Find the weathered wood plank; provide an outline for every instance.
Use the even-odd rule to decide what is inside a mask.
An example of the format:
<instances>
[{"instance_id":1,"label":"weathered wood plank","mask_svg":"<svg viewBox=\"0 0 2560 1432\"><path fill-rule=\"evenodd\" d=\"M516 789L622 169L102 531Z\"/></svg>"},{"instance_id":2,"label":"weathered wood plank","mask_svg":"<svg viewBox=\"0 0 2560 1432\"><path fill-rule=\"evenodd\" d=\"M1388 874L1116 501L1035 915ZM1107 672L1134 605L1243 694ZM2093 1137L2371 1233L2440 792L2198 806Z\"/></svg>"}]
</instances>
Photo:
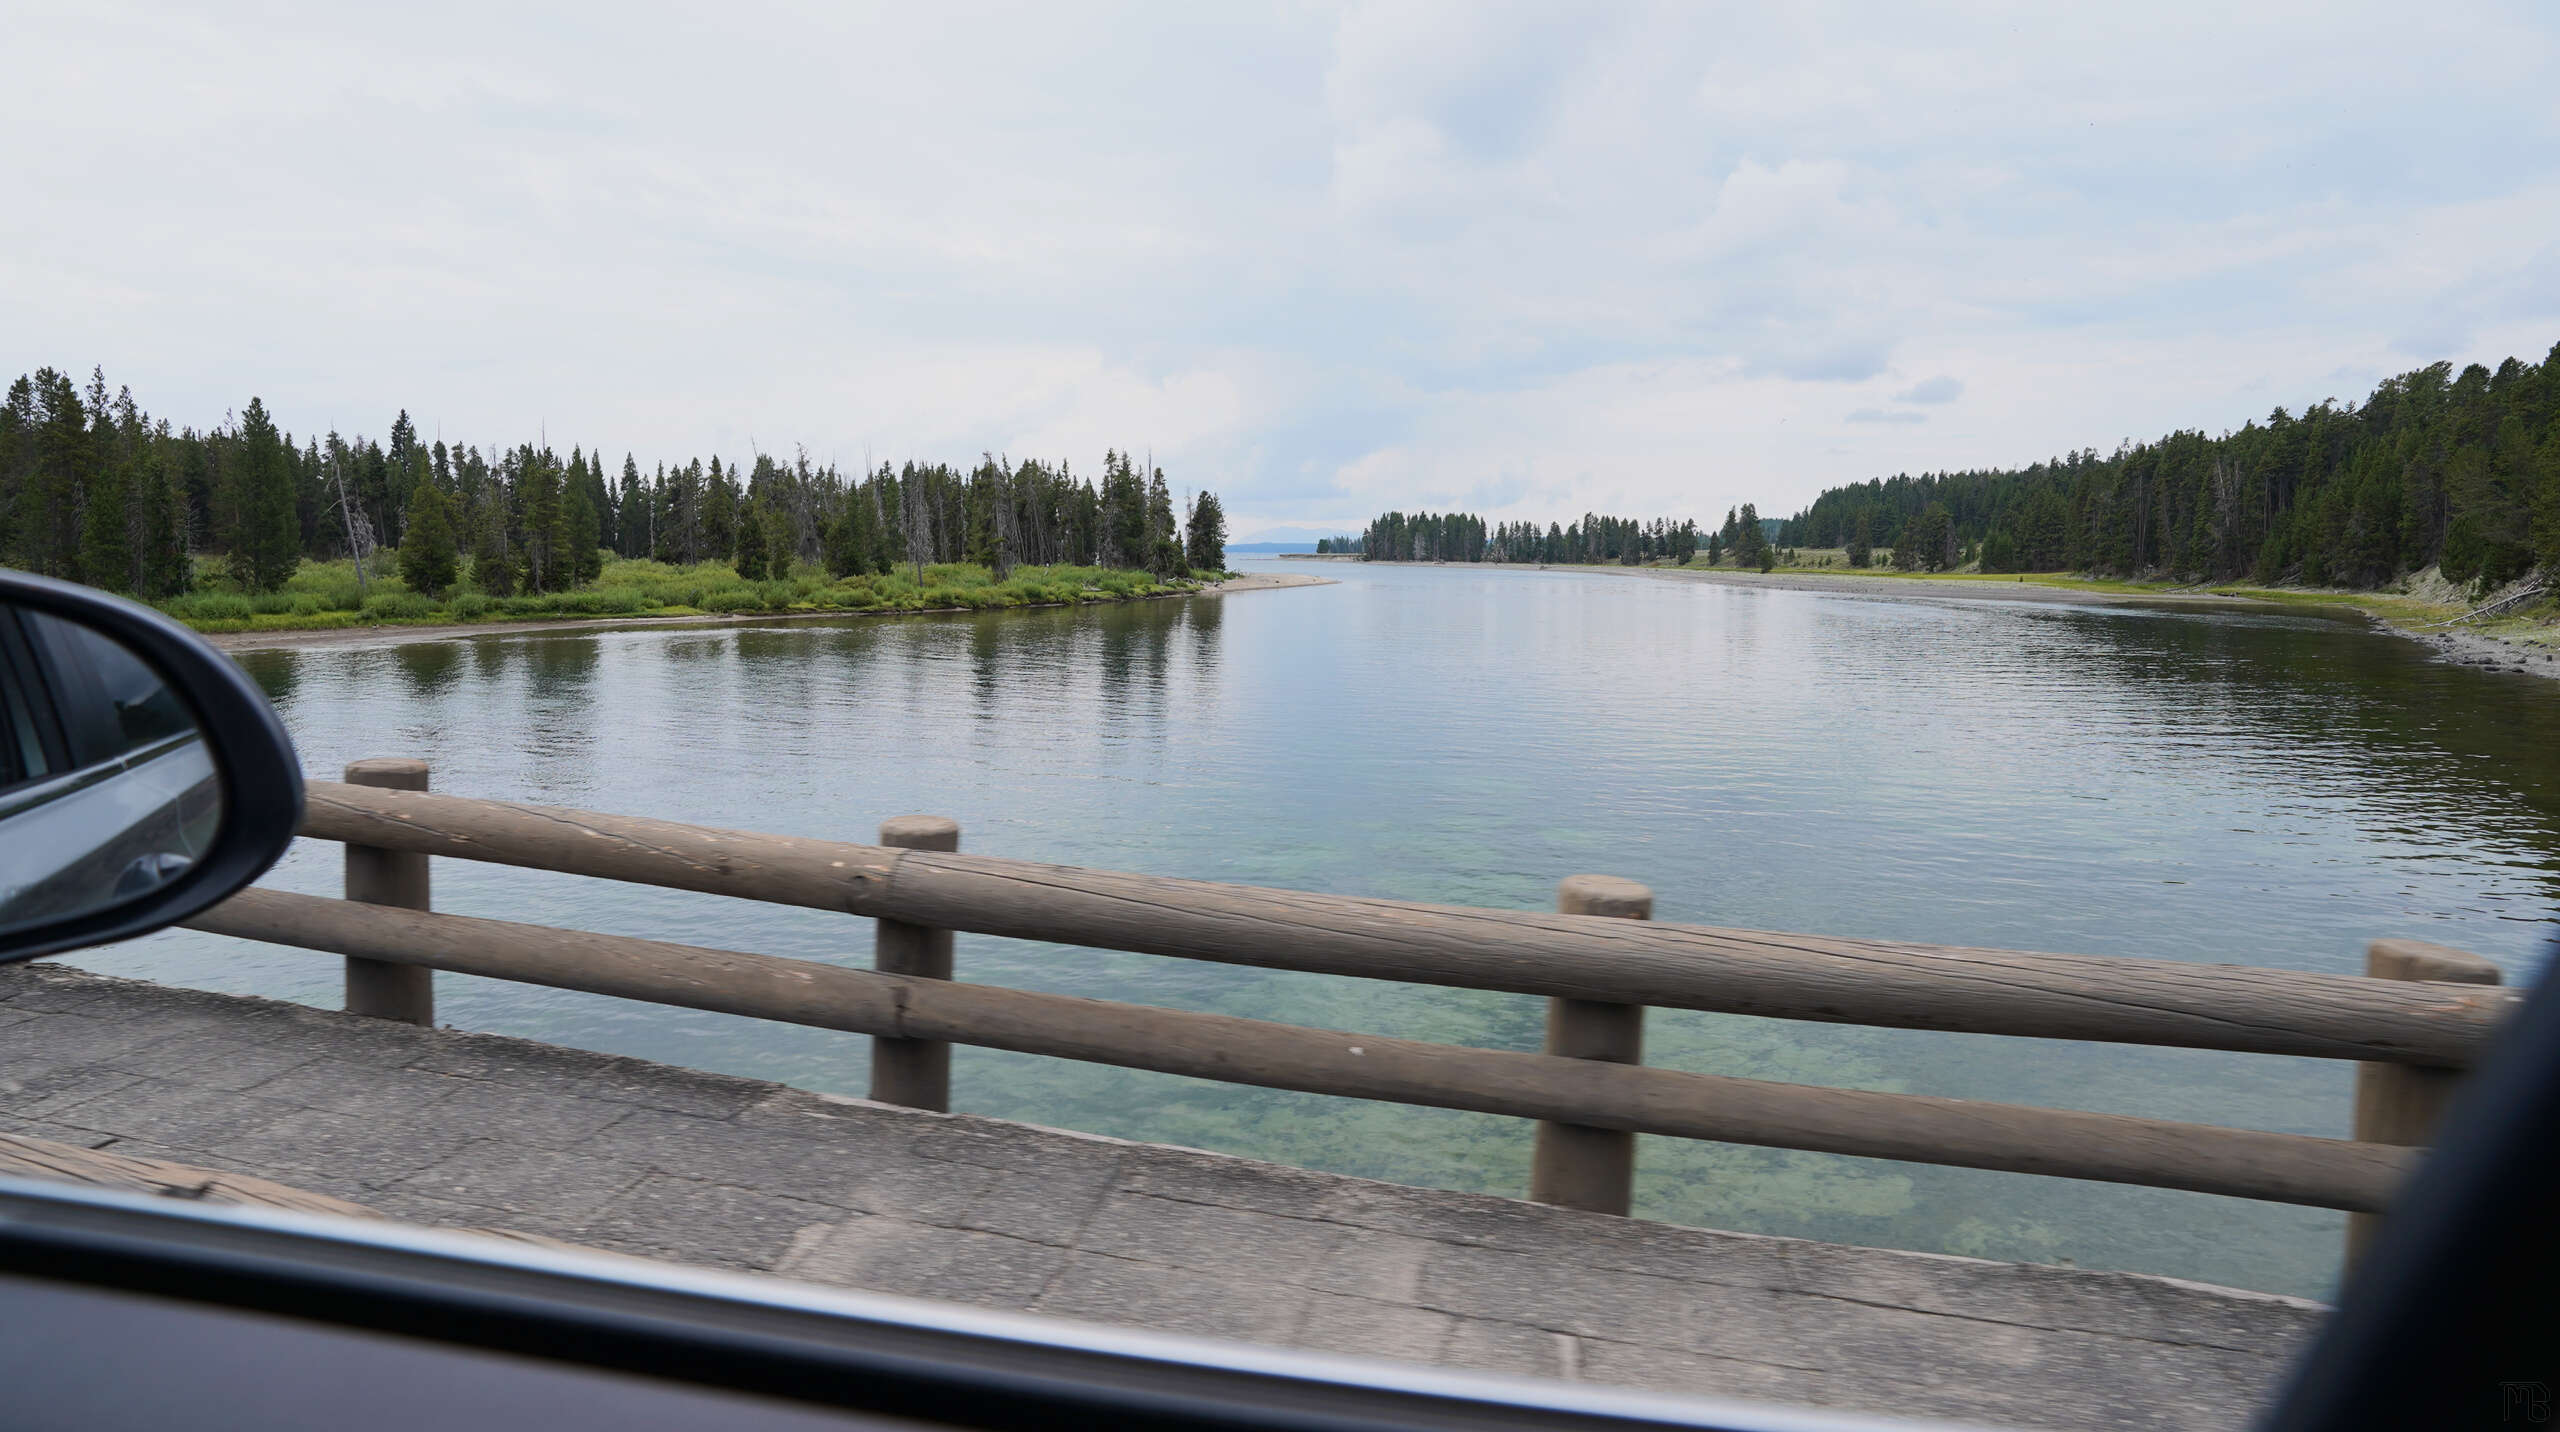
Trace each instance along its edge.
<instances>
[{"instance_id":1,"label":"weathered wood plank","mask_svg":"<svg viewBox=\"0 0 2560 1432\"><path fill-rule=\"evenodd\" d=\"M942 1040L1232 1082L1700 1139L2139 1184L2370 1212L2384 1207L2416 1154L2409 1150L2312 1137L1934 1097L1793 1085L1545 1055L1480 1050L899 975L774 957L249 889L186 923L197 929L337 953L866 1034Z\"/></svg>"},{"instance_id":2,"label":"weathered wood plank","mask_svg":"<svg viewBox=\"0 0 2560 1432\"><path fill-rule=\"evenodd\" d=\"M640 818L312 782L303 833L317 838L596 876L973 932L1258 966L1610 1002L1878 1026L2089 1040L2458 1067L2477 1055L2517 997L2513 990L2177 961L1987 950L1420 904L1118 873L975 855L911 851L697 827Z\"/></svg>"},{"instance_id":3,"label":"weathered wood plank","mask_svg":"<svg viewBox=\"0 0 2560 1432\"><path fill-rule=\"evenodd\" d=\"M0 1134L0 1176L30 1178L211 1203L378 1220L386 1215L364 1205L251 1175L136 1157L26 1136ZM548 1236L501 1228L461 1227L452 1231L601 1256L629 1256L590 1248Z\"/></svg>"},{"instance_id":4,"label":"weathered wood plank","mask_svg":"<svg viewBox=\"0 0 2560 1432\"><path fill-rule=\"evenodd\" d=\"M256 1177L125 1155L27 1136L0 1135L0 1175L41 1179L210 1202L356 1217L377 1217L373 1210L347 1201Z\"/></svg>"}]
</instances>

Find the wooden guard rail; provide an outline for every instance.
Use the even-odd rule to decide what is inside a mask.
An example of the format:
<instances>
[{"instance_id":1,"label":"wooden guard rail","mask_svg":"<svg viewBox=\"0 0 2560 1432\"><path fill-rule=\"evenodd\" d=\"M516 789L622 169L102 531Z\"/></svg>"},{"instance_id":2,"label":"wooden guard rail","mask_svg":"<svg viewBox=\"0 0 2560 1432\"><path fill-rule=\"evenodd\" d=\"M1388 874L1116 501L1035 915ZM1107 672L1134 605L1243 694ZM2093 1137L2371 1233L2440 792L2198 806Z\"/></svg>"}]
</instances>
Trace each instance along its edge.
<instances>
[{"instance_id":1,"label":"wooden guard rail","mask_svg":"<svg viewBox=\"0 0 2560 1432\"><path fill-rule=\"evenodd\" d=\"M891 821L876 847L426 794L422 762L358 762L347 784L312 782L303 834L349 845L349 901L249 890L189 923L208 931L338 953L349 958L351 1007L426 1024L433 1012L423 981L397 1001L376 998L385 971L441 969L874 1035L876 1098L945 1108L951 1042L1289 1089L1540 1119L1534 1197L1624 1214L1636 1132L2183 1189L2379 1214L2416 1155L2443 1089L2484 1046L2516 998L2477 957L2396 942L2377 945L2375 978L2150 960L2018 953L1650 923L1650 891L1600 876L1567 881L1560 913L1503 912L1222 885L959 854L957 825L931 817ZM1647 1068L1640 1061L1642 1007L1653 1005L1820 1021L2303 1055L2360 1061L2357 1138L2344 1140L1926 1096L1824 1088ZM1520 1055L951 982L952 930L1253 965L1550 996L1548 1052ZM424 865L435 854L845 912L880 920L877 971L427 912ZM414 881L375 883L389 856L417 859ZM2434 952L2414 965L2389 950Z\"/></svg>"}]
</instances>

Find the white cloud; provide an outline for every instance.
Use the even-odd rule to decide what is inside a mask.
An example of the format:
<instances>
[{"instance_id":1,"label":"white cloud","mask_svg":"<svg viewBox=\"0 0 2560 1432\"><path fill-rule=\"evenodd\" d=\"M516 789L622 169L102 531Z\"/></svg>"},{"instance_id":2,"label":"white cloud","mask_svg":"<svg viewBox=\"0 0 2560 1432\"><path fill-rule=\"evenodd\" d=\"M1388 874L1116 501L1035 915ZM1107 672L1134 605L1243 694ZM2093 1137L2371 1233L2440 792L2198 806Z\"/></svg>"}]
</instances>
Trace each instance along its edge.
<instances>
[{"instance_id":1,"label":"white cloud","mask_svg":"<svg viewBox=\"0 0 2560 1432\"><path fill-rule=\"evenodd\" d=\"M0 217L0 368L104 365L158 413L205 424L259 392L294 429L382 429L399 406L467 441L512 440L534 430L654 458L804 444L820 456L1048 454L1091 465L1105 446L1152 447L1175 481L1217 487L1244 523L1346 523L1380 506L1475 504L1519 516L1794 507L1824 484L1902 470L2007 464L2340 395L2419 361L2539 355L2560 332L2560 115L2545 100L2556 22L2528 4L2424 15L2397 4L2147 7L2138 12L1664 5L1536 10L1468 5L810 9L458 5L435 16L292 4L233 13L132 2L16 13L0 61L0 122L14 138Z\"/></svg>"},{"instance_id":2,"label":"white cloud","mask_svg":"<svg viewBox=\"0 0 2560 1432\"><path fill-rule=\"evenodd\" d=\"M1931 405L1950 403L1962 395L1964 384L1952 376L1940 375L1925 380L1895 395L1895 402Z\"/></svg>"}]
</instances>

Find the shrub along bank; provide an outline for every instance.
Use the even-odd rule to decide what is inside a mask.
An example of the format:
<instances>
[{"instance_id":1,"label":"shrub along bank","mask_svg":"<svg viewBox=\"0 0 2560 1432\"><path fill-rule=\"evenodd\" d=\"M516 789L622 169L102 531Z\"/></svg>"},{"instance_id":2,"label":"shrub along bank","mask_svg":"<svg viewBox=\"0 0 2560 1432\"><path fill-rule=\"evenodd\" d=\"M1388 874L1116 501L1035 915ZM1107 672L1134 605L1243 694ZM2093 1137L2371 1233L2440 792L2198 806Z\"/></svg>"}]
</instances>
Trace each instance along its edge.
<instances>
[{"instance_id":1,"label":"shrub along bank","mask_svg":"<svg viewBox=\"0 0 2560 1432\"><path fill-rule=\"evenodd\" d=\"M655 617L775 613L983 610L1139 598L1198 590L1201 581L1157 577L1145 572L1077 566L1018 566L1001 582L983 564L927 564L918 583L913 567L840 579L815 571L749 582L728 562L673 565L650 560L608 559L593 582L565 591L497 596L471 585L466 564L462 581L439 599L411 589L393 571L368 569L360 586L352 561L328 561L305 560L279 590L241 591L222 575L220 562L206 562L194 590L155 604L197 630L210 633L326 629L378 625L431 625L624 616Z\"/></svg>"}]
</instances>

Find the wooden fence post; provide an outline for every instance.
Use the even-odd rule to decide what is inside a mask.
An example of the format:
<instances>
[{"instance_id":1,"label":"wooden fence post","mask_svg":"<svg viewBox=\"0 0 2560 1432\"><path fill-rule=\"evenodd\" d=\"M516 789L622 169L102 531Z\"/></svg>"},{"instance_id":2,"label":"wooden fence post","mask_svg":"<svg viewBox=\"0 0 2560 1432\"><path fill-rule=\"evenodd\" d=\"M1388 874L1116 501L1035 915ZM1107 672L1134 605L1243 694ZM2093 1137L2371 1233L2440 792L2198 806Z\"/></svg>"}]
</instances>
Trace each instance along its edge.
<instances>
[{"instance_id":1,"label":"wooden fence post","mask_svg":"<svg viewBox=\"0 0 2560 1432\"><path fill-rule=\"evenodd\" d=\"M2434 1130L2464 1073L2455 1069L2360 1061L2355 1078L2353 1137L2357 1141L2416 1147L2431 1143ZM2503 982L2499 968L2482 957L2460 950L2413 940L2378 940L2368 945L2367 976L2380 979L2494 985ZM2351 1268L2359 1261L2378 1234L2385 1214L2355 1213L2349 1216L2345 1261Z\"/></svg>"},{"instance_id":2,"label":"wooden fence post","mask_svg":"<svg viewBox=\"0 0 2560 1432\"><path fill-rule=\"evenodd\" d=\"M345 1007L347 1012L434 1027L433 970L349 956L345 963ZM430 909L429 856L350 844L345 847L344 892L345 899L424 911ZM415 758L373 758L350 763L344 771L347 784L419 792L429 790L429 765Z\"/></svg>"},{"instance_id":3,"label":"wooden fence post","mask_svg":"<svg viewBox=\"0 0 2560 1432\"><path fill-rule=\"evenodd\" d=\"M950 1111L950 1044L940 1040L874 1037L869 1094L874 1101L942 1112ZM879 972L945 980L954 974L953 931L881 918L876 922L875 967ZM954 819L933 816L903 816L882 823L878 843L891 848L951 852L959 850L960 827Z\"/></svg>"},{"instance_id":4,"label":"wooden fence post","mask_svg":"<svg viewBox=\"0 0 2560 1432\"><path fill-rule=\"evenodd\" d=\"M1540 1203L1624 1216L1630 1212L1636 1140L1632 1132L1541 1120L1536 1126L1530 1197ZM1550 999L1544 1049L1547 1054L1628 1064L1641 1064L1644 1006L1559 997ZM1634 882L1602 875L1575 875L1559 885L1558 912L1649 921L1654 904L1651 889Z\"/></svg>"}]
</instances>

